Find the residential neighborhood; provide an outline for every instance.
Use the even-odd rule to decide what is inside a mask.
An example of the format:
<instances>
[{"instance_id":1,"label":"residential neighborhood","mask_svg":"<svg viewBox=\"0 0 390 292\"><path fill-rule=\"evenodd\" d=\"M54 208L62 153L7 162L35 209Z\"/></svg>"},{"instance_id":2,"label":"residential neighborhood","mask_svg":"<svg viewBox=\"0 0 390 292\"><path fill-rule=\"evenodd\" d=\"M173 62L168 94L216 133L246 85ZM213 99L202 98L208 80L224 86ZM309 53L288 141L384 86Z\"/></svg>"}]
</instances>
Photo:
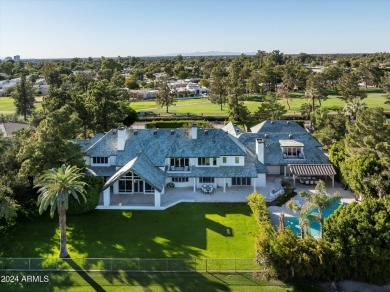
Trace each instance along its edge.
<instances>
[{"instance_id":1,"label":"residential neighborhood","mask_svg":"<svg viewBox=\"0 0 390 292\"><path fill-rule=\"evenodd\" d=\"M388 37L390 2L378 0L352 2L347 0L229 1L155 1L42 1L0 0L0 291L349 291L390 291L390 43ZM45 37L38 36L44 27Z\"/></svg>"}]
</instances>

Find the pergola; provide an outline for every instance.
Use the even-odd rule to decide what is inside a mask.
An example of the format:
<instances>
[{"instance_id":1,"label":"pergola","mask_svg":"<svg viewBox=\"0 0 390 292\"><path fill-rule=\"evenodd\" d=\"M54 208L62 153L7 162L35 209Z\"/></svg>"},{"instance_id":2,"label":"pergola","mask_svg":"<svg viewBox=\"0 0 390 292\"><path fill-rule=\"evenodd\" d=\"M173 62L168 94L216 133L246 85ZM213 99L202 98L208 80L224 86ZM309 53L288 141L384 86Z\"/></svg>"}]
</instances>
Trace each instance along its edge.
<instances>
[{"instance_id":1,"label":"pergola","mask_svg":"<svg viewBox=\"0 0 390 292\"><path fill-rule=\"evenodd\" d=\"M289 164L288 167L290 172L293 176L294 186L295 188L295 182L296 178L298 178L307 176L311 177L312 176L318 177L319 176L329 177L328 176L332 178L332 187L334 187L334 175L336 175L336 172L332 164Z\"/></svg>"}]
</instances>

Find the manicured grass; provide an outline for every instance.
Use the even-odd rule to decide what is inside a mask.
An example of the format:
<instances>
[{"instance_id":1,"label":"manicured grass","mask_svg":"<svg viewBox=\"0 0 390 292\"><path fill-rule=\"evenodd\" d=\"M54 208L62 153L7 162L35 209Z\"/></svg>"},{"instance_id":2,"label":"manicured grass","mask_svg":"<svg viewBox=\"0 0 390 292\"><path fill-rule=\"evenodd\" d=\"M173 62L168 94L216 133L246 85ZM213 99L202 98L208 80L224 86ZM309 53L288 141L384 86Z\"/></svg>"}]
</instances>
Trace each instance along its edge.
<instances>
[{"instance_id":1,"label":"manicured grass","mask_svg":"<svg viewBox=\"0 0 390 292\"><path fill-rule=\"evenodd\" d=\"M12 114L15 112L14 99L10 97L0 97L0 114ZM35 103L34 103L36 110L38 110L42 109L42 106L41 105L43 97L41 96L36 96L35 99Z\"/></svg>"},{"instance_id":2,"label":"manicured grass","mask_svg":"<svg viewBox=\"0 0 390 292\"><path fill-rule=\"evenodd\" d=\"M244 203L185 203L174 206L164 211L129 211L99 210L83 215L67 217L67 231L68 249L72 258L163 258L169 257L183 258L255 258L254 247L257 228L249 207ZM0 257L57 257L59 253L59 241L58 214L52 220L47 213L35 218L30 222L19 223L15 229L5 234L1 241Z\"/></svg>"},{"instance_id":3,"label":"manicured grass","mask_svg":"<svg viewBox=\"0 0 390 292\"><path fill-rule=\"evenodd\" d=\"M200 99L194 99L178 100L174 106L169 107L169 113L172 114L188 114L186 113L201 115L227 115L227 105L223 106L223 111L220 110L220 105L213 104L205 98ZM380 89L374 88L369 88L367 91L367 98L362 101L369 107L382 107L386 110L390 110L390 105L385 103L386 99L383 95L383 93ZM166 108L159 108L154 101L139 101L131 103L131 107L138 111L142 110L147 111L152 111L158 114L166 114ZM308 102L303 93L299 92L293 92L291 95L290 104L291 108L287 113L298 113L301 105ZM330 94L327 100L321 103L323 106L328 108L331 111L336 111L343 108L346 103L337 97L339 96L335 94ZM252 113L258 110L258 107L262 104L258 97L248 96L244 103ZM288 109L287 103L284 100L279 101Z\"/></svg>"},{"instance_id":4,"label":"manicured grass","mask_svg":"<svg viewBox=\"0 0 390 292\"><path fill-rule=\"evenodd\" d=\"M237 274L207 273L126 273L122 272L114 273L84 272L0 272L0 276L19 276L18 282L10 283L0 283L0 291L71 291L73 292L78 291L82 292L87 291L249 291L309 291L311 292L322 291L319 287L309 283L301 282L296 284L286 283L279 281L267 281L256 278L251 274L247 273ZM43 281L48 278L47 283L32 283L22 282L23 276L33 276Z\"/></svg>"}]
</instances>

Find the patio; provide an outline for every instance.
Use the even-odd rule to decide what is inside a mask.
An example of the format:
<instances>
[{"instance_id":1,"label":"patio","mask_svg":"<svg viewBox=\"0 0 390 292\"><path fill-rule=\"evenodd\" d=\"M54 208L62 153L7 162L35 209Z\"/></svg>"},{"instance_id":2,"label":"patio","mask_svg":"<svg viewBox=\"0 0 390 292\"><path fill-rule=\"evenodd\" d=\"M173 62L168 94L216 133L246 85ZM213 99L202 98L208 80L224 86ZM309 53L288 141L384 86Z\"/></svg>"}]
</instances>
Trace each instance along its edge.
<instances>
[{"instance_id":1,"label":"patio","mask_svg":"<svg viewBox=\"0 0 390 292\"><path fill-rule=\"evenodd\" d=\"M197 188L195 193L192 187L176 188L167 188L165 192L161 197L161 207L154 207L154 194L111 194L110 206L106 208L103 205L103 195L100 196L100 200L97 209L120 209L145 210L163 210L182 202L247 202L246 197L255 191L252 186L236 186L232 187L228 187L224 193L222 187L214 188L211 194L202 193L201 188ZM268 198L272 190L276 190L280 188L278 181L281 177L274 175L269 175L267 178L267 187L263 188L257 187L256 191Z\"/></svg>"}]
</instances>

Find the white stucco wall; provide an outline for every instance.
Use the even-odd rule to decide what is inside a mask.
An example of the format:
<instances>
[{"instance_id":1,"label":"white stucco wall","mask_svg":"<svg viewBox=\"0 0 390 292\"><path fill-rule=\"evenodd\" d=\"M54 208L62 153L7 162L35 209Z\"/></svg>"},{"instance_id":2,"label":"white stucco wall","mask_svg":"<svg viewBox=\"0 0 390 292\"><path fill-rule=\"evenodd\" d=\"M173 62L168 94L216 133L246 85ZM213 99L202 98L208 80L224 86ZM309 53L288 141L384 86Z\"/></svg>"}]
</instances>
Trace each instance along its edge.
<instances>
[{"instance_id":1,"label":"white stucco wall","mask_svg":"<svg viewBox=\"0 0 390 292\"><path fill-rule=\"evenodd\" d=\"M254 180L256 183L256 187L266 187L266 174L258 174L258 177L256 178L252 178L252 187L254 184Z\"/></svg>"}]
</instances>

